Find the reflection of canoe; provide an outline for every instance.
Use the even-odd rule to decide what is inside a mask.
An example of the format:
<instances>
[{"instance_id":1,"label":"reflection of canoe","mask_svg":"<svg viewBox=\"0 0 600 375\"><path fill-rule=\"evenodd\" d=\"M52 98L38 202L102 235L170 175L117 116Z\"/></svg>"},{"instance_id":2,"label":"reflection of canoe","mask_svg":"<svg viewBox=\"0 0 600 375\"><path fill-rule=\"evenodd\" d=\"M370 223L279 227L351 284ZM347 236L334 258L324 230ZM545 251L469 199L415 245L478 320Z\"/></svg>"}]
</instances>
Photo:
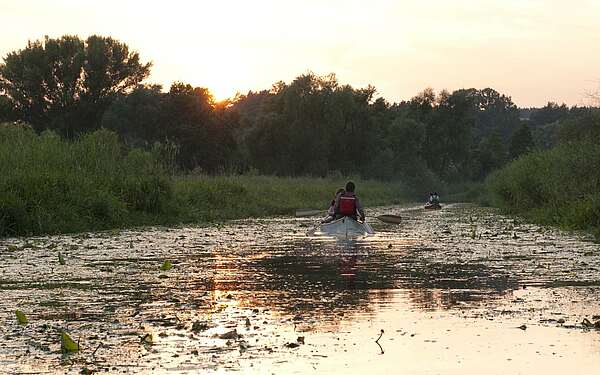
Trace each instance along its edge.
<instances>
[{"instance_id":1,"label":"reflection of canoe","mask_svg":"<svg viewBox=\"0 0 600 375\"><path fill-rule=\"evenodd\" d=\"M425 209L434 210L440 209L442 208L440 204L438 203L432 203L434 204L427 203L424 207Z\"/></svg>"},{"instance_id":2,"label":"reflection of canoe","mask_svg":"<svg viewBox=\"0 0 600 375\"><path fill-rule=\"evenodd\" d=\"M328 223L321 223L314 233L336 236L349 237L353 237L365 235L374 234L374 231L370 225L366 222L359 222L349 217L343 217Z\"/></svg>"}]
</instances>

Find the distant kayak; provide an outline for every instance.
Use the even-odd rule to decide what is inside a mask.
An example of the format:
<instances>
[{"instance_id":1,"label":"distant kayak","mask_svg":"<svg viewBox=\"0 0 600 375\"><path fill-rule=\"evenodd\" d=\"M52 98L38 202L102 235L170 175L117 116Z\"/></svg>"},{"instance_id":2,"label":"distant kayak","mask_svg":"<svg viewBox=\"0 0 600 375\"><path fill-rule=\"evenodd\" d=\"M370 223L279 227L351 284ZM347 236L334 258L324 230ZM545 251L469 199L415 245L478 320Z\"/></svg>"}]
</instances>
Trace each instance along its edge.
<instances>
[{"instance_id":1,"label":"distant kayak","mask_svg":"<svg viewBox=\"0 0 600 375\"><path fill-rule=\"evenodd\" d=\"M423 207L426 209L430 210L434 210L441 209L442 207L439 203L435 203L431 204L432 203L428 203Z\"/></svg>"},{"instance_id":2,"label":"distant kayak","mask_svg":"<svg viewBox=\"0 0 600 375\"><path fill-rule=\"evenodd\" d=\"M313 234L318 234L342 237L356 237L366 235L370 235L375 233L371 226L366 222L360 222L348 217L343 217L328 223L321 223L318 227L313 230Z\"/></svg>"}]
</instances>

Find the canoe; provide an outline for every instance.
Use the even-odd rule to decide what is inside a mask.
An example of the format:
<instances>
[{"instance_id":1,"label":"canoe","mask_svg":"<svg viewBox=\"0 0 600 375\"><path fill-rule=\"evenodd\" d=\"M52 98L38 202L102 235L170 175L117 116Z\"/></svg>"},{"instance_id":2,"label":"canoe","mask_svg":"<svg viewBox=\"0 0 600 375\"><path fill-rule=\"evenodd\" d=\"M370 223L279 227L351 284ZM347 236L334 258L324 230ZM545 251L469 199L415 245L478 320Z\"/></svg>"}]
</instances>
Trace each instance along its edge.
<instances>
[{"instance_id":1,"label":"canoe","mask_svg":"<svg viewBox=\"0 0 600 375\"><path fill-rule=\"evenodd\" d=\"M434 210L440 209L442 208L440 204L438 203L433 204L427 203L424 207L425 209Z\"/></svg>"},{"instance_id":2,"label":"canoe","mask_svg":"<svg viewBox=\"0 0 600 375\"><path fill-rule=\"evenodd\" d=\"M349 217L343 217L328 223L322 223L315 229L314 234L318 234L342 237L354 237L374 234L374 231L370 225L366 222L359 222Z\"/></svg>"}]
</instances>

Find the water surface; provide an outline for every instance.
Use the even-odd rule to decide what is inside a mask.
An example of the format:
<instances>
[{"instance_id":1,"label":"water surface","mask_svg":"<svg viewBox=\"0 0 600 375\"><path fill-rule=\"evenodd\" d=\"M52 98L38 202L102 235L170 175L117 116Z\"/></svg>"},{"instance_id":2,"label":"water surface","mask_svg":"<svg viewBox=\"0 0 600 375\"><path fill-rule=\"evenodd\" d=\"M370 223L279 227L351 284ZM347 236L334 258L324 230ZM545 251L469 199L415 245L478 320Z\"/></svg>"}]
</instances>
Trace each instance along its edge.
<instances>
[{"instance_id":1,"label":"water surface","mask_svg":"<svg viewBox=\"0 0 600 375\"><path fill-rule=\"evenodd\" d=\"M315 218L274 218L236 221L213 227L154 228L64 236L11 239L0 241L0 373L79 373L86 370L113 373L303 373L508 374L534 374L595 373L600 366L600 331L582 324L582 320L600 321L600 247L584 237L527 224L475 206L455 204L430 213L419 206L387 207L371 211L373 217L381 213L398 214L405 220L399 226L369 220L378 234L353 241L307 235ZM61 354L59 334L66 330L81 346L80 353ZM24 327L18 325L14 313L17 308L26 313L31 323ZM165 260L170 260L174 268L164 271L159 269ZM65 265L59 263L58 252L64 255ZM142 339L149 333L153 342Z\"/></svg>"}]
</instances>

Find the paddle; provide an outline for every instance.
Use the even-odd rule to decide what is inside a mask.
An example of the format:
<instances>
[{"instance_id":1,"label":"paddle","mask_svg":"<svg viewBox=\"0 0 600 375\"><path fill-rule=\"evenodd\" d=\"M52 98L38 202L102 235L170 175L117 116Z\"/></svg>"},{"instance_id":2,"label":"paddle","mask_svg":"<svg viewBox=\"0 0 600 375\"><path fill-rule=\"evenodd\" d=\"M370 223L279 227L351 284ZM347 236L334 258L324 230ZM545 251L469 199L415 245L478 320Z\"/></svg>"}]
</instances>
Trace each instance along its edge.
<instances>
[{"instance_id":1,"label":"paddle","mask_svg":"<svg viewBox=\"0 0 600 375\"><path fill-rule=\"evenodd\" d=\"M304 209L298 209L300 210L296 210L295 216L298 217L306 217L313 216L321 214L324 214L325 212L324 210Z\"/></svg>"},{"instance_id":2,"label":"paddle","mask_svg":"<svg viewBox=\"0 0 600 375\"><path fill-rule=\"evenodd\" d=\"M384 214L386 215L380 215L376 218L383 222L387 223L396 224L400 224L401 222L402 221L400 216L388 214Z\"/></svg>"},{"instance_id":3,"label":"paddle","mask_svg":"<svg viewBox=\"0 0 600 375\"><path fill-rule=\"evenodd\" d=\"M322 215L327 212L323 210L305 209L296 210L295 217L306 217L318 215ZM377 219L385 223L398 224L402 221L400 216L388 214L384 214L386 215L381 215L377 216Z\"/></svg>"}]
</instances>

